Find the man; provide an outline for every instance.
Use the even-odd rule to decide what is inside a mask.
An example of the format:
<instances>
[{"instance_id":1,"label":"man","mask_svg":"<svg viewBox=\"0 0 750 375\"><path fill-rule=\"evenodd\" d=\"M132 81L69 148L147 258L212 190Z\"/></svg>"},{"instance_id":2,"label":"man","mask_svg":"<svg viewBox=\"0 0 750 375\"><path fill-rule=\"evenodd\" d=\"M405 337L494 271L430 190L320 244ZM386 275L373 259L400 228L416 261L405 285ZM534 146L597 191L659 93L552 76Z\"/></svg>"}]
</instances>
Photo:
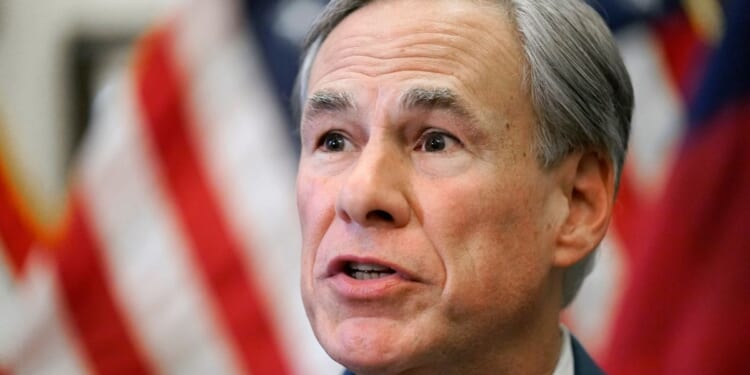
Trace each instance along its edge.
<instances>
[{"instance_id":1,"label":"man","mask_svg":"<svg viewBox=\"0 0 750 375\"><path fill-rule=\"evenodd\" d=\"M572 300L591 264L592 254L606 232L626 147L633 99L630 82L609 31L593 9L576 0L333 0L311 32L299 81L301 102L301 155L298 177L298 204L303 234L302 292L307 313L319 342L332 357L356 374L543 374L598 373L598 368L559 323L559 311Z\"/></svg>"}]
</instances>

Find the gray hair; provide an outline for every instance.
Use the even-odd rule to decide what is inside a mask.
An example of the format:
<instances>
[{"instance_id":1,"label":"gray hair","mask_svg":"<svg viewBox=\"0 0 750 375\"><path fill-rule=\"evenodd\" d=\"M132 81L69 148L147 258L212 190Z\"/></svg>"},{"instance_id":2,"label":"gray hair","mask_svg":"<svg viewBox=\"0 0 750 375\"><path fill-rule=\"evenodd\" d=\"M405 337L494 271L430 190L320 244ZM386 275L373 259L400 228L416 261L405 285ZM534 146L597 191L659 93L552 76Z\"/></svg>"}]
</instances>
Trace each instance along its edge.
<instances>
[{"instance_id":1,"label":"gray hair","mask_svg":"<svg viewBox=\"0 0 750 375\"><path fill-rule=\"evenodd\" d=\"M618 184L627 149L634 98L630 79L611 33L597 12L581 0L490 0L508 12L514 22L525 52L524 83L528 87L537 120L535 151L541 167L549 169L555 167L573 152L591 150L603 153L612 161L615 175L615 188ZM345 17L374 0L332 0L315 23L304 45L302 64L295 87L297 114L304 106L311 67L321 45L328 35ZM567 306L575 297L584 279L592 269L595 255L594 251L577 263L567 268L563 277L563 306Z\"/></svg>"}]
</instances>

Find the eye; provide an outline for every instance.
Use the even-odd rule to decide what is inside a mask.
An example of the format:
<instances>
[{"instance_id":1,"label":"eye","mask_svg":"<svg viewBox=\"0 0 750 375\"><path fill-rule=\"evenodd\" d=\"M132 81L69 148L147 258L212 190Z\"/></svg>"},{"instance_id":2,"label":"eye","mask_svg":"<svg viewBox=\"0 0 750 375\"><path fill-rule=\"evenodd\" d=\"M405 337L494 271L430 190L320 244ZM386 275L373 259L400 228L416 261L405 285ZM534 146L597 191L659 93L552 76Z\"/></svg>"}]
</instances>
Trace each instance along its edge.
<instances>
[{"instance_id":1,"label":"eye","mask_svg":"<svg viewBox=\"0 0 750 375\"><path fill-rule=\"evenodd\" d=\"M454 137L443 132L435 131L428 131L420 139L415 148L415 150L434 153L447 151L455 147L460 145L460 142Z\"/></svg>"},{"instance_id":2,"label":"eye","mask_svg":"<svg viewBox=\"0 0 750 375\"><path fill-rule=\"evenodd\" d=\"M346 151L351 146L349 140L343 135L339 133L335 132L326 133L320 140L318 147L327 152L341 152Z\"/></svg>"}]
</instances>

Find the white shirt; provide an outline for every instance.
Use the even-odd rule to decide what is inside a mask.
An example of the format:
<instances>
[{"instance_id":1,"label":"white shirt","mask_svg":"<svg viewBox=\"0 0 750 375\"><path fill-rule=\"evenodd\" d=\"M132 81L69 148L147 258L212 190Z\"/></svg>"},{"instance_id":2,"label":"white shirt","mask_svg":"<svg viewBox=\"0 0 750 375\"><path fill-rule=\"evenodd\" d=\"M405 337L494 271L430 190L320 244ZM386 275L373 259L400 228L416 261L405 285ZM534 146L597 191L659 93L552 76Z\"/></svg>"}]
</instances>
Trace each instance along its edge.
<instances>
[{"instance_id":1,"label":"white shirt","mask_svg":"<svg viewBox=\"0 0 750 375\"><path fill-rule=\"evenodd\" d=\"M560 326L562 337L562 341L560 355L557 362L553 375L574 375L574 360L572 350L571 338L569 330L565 326L561 325Z\"/></svg>"}]
</instances>

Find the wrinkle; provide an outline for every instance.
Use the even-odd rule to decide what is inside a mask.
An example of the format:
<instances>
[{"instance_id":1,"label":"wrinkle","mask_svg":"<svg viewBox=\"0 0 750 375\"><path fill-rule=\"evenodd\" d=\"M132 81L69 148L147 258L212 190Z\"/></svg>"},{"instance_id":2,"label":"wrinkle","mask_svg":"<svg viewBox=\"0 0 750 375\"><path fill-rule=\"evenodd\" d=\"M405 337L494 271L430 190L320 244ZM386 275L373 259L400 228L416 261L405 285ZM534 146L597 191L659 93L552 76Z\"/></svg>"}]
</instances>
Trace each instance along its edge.
<instances>
[{"instance_id":1,"label":"wrinkle","mask_svg":"<svg viewBox=\"0 0 750 375\"><path fill-rule=\"evenodd\" d=\"M398 34L385 39L359 35L347 37L337 40L337 48L333 51L321 51L321 56L327 56L326 61L320 60L313 69L325 69L316 74L320 81L336 77L338 71L359 74L368 77L391 74L400 71L432 73L456 77L460 82L476 82L485 79L480 72L492 71L504 75L521 75L520 71L510 70L510 64L494 64L499 61L522 60L522 52L519 45L502 40L476 27L476 39L460 35L438 32L416 32L410 35L402 30ZM503 46L498 50L497 45Z\"/></svg>"},{"instance_id":2,"label":"wrinkle","mask_svg":"<svg viewBox=\"0 0 750 375\"><path fill-rule=\"evenodd\" d=\"M379 38L363 37L352 37L341 41L339 46L331 56L334 60L337 56L357 55L383 59L388 59L408 53L415 57L422 55L442 59L448 58L454 62L469 66L482 66L487 64L481 56L474 56L474 49L482 49L475 47L478 41L460 36L447 35L423 32L416 35L408 35L398 39L390 40L384 40ZM430 39L423 38L419 35L440 35ZM366 50L368 54L361 51Z\"/></svg>"},{"instance_id":3,"label":"wrinkle","mask_svg":"<svg viewBox=\"0 0 750 375\"><path fill-rule=\"evenodd\" d=\"M456 64L447 64L443 61L436 58L411 56L402 56L386 59L372 57L363 55L361 56L353 56L342 59L329 70L331 71L321 75L321 79L333 76L337 73L358 73L370 77L374 77L399 72L415 72L432 73L449 76L455 71Z\"/></svg>"}]
</instances>

